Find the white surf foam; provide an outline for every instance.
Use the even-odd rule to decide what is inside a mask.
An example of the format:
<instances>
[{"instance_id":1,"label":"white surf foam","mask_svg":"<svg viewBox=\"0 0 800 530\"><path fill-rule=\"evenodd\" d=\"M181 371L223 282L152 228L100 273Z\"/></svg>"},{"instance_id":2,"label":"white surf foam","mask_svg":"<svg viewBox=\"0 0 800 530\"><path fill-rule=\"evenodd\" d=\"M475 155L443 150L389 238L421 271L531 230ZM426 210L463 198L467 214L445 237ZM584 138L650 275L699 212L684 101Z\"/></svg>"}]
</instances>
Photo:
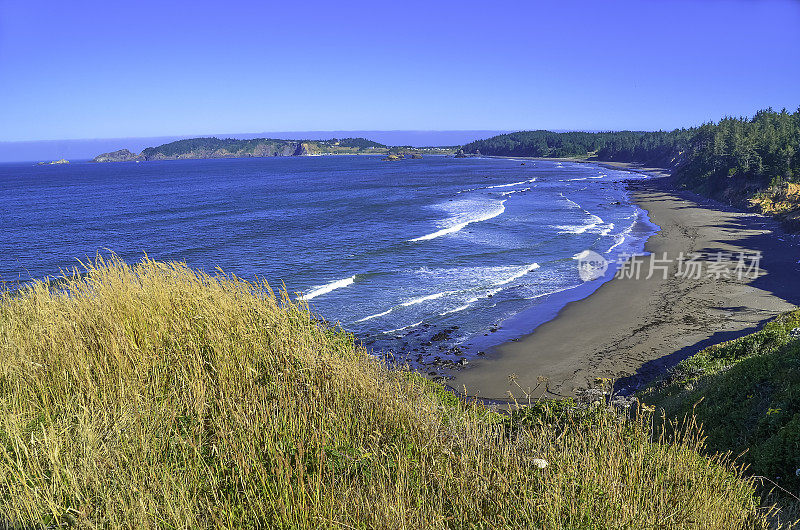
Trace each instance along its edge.
<instances>
[{"instance_id":1,"label":"white surf foam","mask_svg":"<svg viewBox=\"0 0 800 530\"><path fill-rule=\"evenodd\" d=\"M637 211L632 217L634 220L627 228L618 234L615 235L615 243L605 252L607 253L624 243L626 236L628 236L638 221L639 216Z\"/></svg>"},{"instance_id":2,"label":"white surf foam","mask_svg":"<svg viewBox=\"0 0 800 530\"><path fill-rule=\"evenodd\" d=\"M455 193L459 194L481 190L501 188L507 187L511 187L528 183L536 182L537 176L532 178L524 181L512 183L496 185L489 186L476 188L471 188L460 190Z\"/></svg>"},{"instance_id":3,"label":"white surf foam","mask_svg":"<svg viewBox=\"0 0 800 530\"><path fill-rule=\"evenodd\" d=\"M505 199L500 201L496 208L473 218L461 221L455 218L455 223L450 226L429 234L408 240L408 241L413 242L435 239L439 237L457 232L461 230L470 224L485 221L501 215L505 210Z\"/></svg>"},{"instance_id":4,"label":"white surf foam","mask_svg":"<svg viewBox=\"0 0 800 530\"><path fill-rule=\"evenodd\" d=\"M428 301L437 299L449 294L454 294L456 291L443 291L445 292L434 293L434 294L422 296L402 303L399 305L406 307L414 305Z\"/></svg>"},{"instance_id":5,"label":"white surf foam","mask_svg":"<svg viewBox=\"0 0 800 530\"><path fill-rule=\"evenodd\" d=\"M468 309L471 305L471 302L466 304L447 311L439 313L439 316L443 316ZM478 300L476 298L473 302Z\"/></svg>"},{"instance_id":6,"label":"white surf foam","mask_svg":"<svg viewBox=\"0 0 800 530\"><path fill-rule=\"evenodd\" d=\"M562 193L560 193L561 197L563 198L575 208L578 208L585 211L581 205L572 200L567 197Z\"/></svg>"},{"instance_id":7,"label":"white surf foam","mask_svg":"<svg viewBox=\"0 0 800 530\"><path fill-rule=\"evenodd\" d=\"M526 298L529 300L532 300L559 293L573 289L579 286L581 284L577 284L571 286L542 293L537 294L531 297Z\"/></svg>"},{"instance_id":8,"label":"white surf foam","mask_svg":"<svg viewBox=\"0 0 800 530\"><path fill-rule=\"evenodd\" d=\"M589 223L584 225L555 225L559 230L559 234L582 234L590 230L597 228L598 225L595 223Z\"/></svg>"},{"instance_id":9,"label":"white surf foam","mask_svg":"<svg viewBox=\"0 0 800 530\"><path fill-rule=\"evenodd\" d=\"M420 321L409 325L394 329L383 331L379 333L385 334L388 334L414 327L421 325L424 321Z\"/></svg>"},{"instance_id":10,"label":"white surf foam","mask_svg":"<svg viewBox=\"0 0 800 530\"><path fill-rule=\"evenodd\" d=\"M488 298L501 292L504 286L541 267L537 262L519 267L499 267L484 269L488 273L492 271L498 272L497 269L503 269L506 273L511 272L511 274L500 279L484 278L492 282L488 286L485 284L461 290L451 290L434 293L410 299L382 312L367 316L354 322L359 323L384 316L400 308L415 305L453 295L468 295L468 299L462 299L461 304L455 308L439 312L437 316L443 316L466 310L480 300ZM420 325L423 321L393 329L380 332L388 334Z\"/></svg>"},{"instance_id":11,"label":"white surf foam","mask_svg":"<svg viewBox=\"0 0 800 530\"><path fill-rule=\"evenodd\" d=\"M625 236L621 233L622 234L617 234L613 237L615 237L615 243L605 252L607 253L609 252L620 245L625 241Z\"/></svg>"},{"instance_id":12,"label":"white surf foam","mask_svg":"<svg viewBox=\"0 0 800 530\"><path fill-rule=\"evenodd\" d=\"M502 196L506 196L511 195L516 193L520 193L529 191L533 188L529 187L527 187L522 189L504 192L501 193Z\"/></svg>"},{"instance_id":13,"label":"white surf foam","mask_svg":"<svg viewBox=\"0 0 800 530\"><path fill-rule=\"evenodd\" d=\"M588 222L582 225L557 225L560 234L582 234L590 230L596 229L601 225L605 224L602 218L594 214L589 214L590 218ZM581 208L586 213L590 213L585 210Z\"/></svg>"},{"instance_id":14,"label":"white surf foam","mask_svg":"<svg viewBox=\"0 0 800 530\"><path fill-rule=\"evenodd\" d=\"M384 316L392 312L394 308L389 308L391 309L376 314L370 315L361 319L355 321L355 323L365 322L366 321L383 316Z\"/></svg>"},{"instance_id":15,"label":"white surf foam","mask_svg":"<svg viewBox=\"0 0 800 530\"><path fill-rule=\"evenodd\" d=\"M608 236L611 231L615 228L615 224L613 223L608 223L605 228L604 228L600 231L600 235L606 237L604 236Z\"/></svg>"},{"instance_id":16,"label":"white surf foam","mask_svg":"<svg viewBox=\"0 0 800 530\"><path fill-rule=\"evenodd\" d=\"M538 263L532 263L532 264L524 266L508 277L494 283L494 285L498 286L505 285L514 281L541 267Z\"/></svg>"},{"instance_id":17,"label":"white surf foam","mask_svg":"<svg viewBox=\"0 0 800 530\"><path fill-rule=\"evenodd\" d=\"M582 181L590 179L601 179L604 177L602 176L589 176L585 177L569 179L565 179L564 181Z\"/></svg>"},{"instance_id":18,"label":"white surf foam","mask_svg":"<svg viewBox=\"0 0 800 530\"><path fill-rule=\"evenodd\" d=\"M428 301L435 300L444 296L457 293L457 291L445 291L442 292L421 296L401 303L385 311L371 315L355 321L355 323L363 322L384 316L392 312L399 307L407 307Z\"/></svg>"},{"instance_id":19,"label":"white surf foam","mask_svg":"<svg viewBox=\"0 0 800 530\"><path fill-rule=\"evenodd\" d=\"M565 199L574 208L580 209L589 216L588 222L581 225L556 225L555 228L559 229L559 234L582 234L588 231L592 231L598 233L602 236L607 236L614 228L614 223L610 223L606 224L602 218L595 214L593 214L574 201L568 198L561 193L561 197Z\"/></svg>"},{"instance_id":20,"label":"white surf foam","mask_svg":"<svg viewBox=\"0 0 800 530\"><path fill-rule=\"evenodd\" d=\"M348 278L337 280L321 286L314 287L307 293L301 297L302 299L309 300L328 293L334 290L351 285L355 282L355 275Z\"/></svg>"},{"instance_id":21,"label":"white surf foam","mask_svg":"<svg viewBox=\"0 0 800 530\"><path fill-rule=\"evenodd\" d=\"M527 181L523 181L512 183L498 185L488 186L483 189L493 189L497 188L510 187L524 184L530 181L525 180Z\"/></svg>"}]
</instances>

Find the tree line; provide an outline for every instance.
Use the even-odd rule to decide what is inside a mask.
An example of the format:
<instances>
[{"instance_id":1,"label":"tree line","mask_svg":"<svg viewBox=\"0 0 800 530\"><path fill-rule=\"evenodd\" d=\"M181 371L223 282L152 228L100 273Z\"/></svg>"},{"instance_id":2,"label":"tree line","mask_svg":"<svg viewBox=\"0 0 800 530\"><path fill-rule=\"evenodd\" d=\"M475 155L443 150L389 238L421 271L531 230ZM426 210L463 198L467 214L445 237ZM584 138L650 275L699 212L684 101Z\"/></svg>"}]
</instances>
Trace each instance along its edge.
<instances>
[{"instance_id":1,"label":"tree line","mask_svg":"<svg viewBox=\"0 0 800 530\"><path fill-rule=\"evenodd\" d=\"M800 182L800 108L792 114L785 109L779 112L770 108L758 112L752 118L740 117L728 117L696 127L655 132L633 131L605 132L574 132L558 133L540 130L511 133L466 144L463 148L465 152L497 156L564 157L588 157L601 161L633 162L672 169L677 181L687 187L713 193L732 187L758 189L787 182Z\"/></svg>"}]
</instances>

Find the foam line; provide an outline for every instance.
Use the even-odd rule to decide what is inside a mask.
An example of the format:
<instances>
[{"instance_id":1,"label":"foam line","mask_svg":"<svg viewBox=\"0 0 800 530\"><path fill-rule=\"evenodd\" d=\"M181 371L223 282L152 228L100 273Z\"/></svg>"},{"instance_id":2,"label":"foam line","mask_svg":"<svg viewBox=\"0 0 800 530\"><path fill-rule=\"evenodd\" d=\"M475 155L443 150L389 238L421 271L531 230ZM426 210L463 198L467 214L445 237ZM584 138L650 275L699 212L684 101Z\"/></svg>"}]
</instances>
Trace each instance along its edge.
<instances>
[{"instance_id":1,"label":"foam line","mask_svg":"<svg viewBox=\"0 0 800 530\"><path fill-rule=\"evenodd\" d=\"M514 281L541 267L538 263L533 263L524 267L523 267L512 275L505 279L495 282L495 286L505 285Z\"/></svg>"},{"instance_id":2,"label":"foam line","mask_svg":"<svg viewBox=\"0 0 800 530\"><path fill-rule=\"evenodd\" d=\"M488 186L483 189L490 189L508 187L525 184L526 183L530 181L520 181L522 182L518 182L498 185Z\"/></svg>"},{"instance_id":3,"label":"foam line","mask_svg":"<svg viewBox=\"0 0 800 530\"><path fill-rule=\"evenodd\" d=\"M437 299L449 294L455 294L457 291L446 291L432 294L419 297L409 300L382 312L371 315L355 321L355 324L384 316L392 312L399 307L407 307L428 301Z\"/></svg>"},{"instance_id":4,"label":"foam line","mask_svg":"<svg viewBox=\"0 0 800 530\"><path fill-rule=\"evenodd\" d=\"M337 289L348 286L354 283L356 276L354 275L348 278L337 280L321 286L314 287L307 293L301 297L302 299L309 300Z\"/></svg>"}]
</instances>

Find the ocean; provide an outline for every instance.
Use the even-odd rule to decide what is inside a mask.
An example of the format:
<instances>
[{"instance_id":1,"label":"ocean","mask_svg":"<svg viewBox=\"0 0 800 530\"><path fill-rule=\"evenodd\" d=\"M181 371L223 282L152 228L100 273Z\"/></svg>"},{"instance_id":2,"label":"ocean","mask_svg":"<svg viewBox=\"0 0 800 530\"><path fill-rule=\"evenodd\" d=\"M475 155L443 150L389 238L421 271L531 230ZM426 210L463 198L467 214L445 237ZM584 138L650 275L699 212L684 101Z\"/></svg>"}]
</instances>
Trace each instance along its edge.
<instances>
[{"instance_id":1,"label":"ocean","mask_svg":"<svg viewBox=\"0 0 800 530\"><path fill-rule=\"evenodd\" d=\"M260 278L305 300L314 312L352 332L376 353L390 352L416 366L442 366L478 355L492 345L529 332L569 301L585 296L614 275L614 263L626 255L640 252L654 229L645 212L632 203L624 181L646 176L587 164L535 160L436 157L388 162L373 156L326 156L318 157L201 160L95 164L87 162L62 165L0 164L0 280L11 285L58 275L60 270L80 267L79 261L113 252L130 263L147 254L151 259L185 261L189 266L211 272L218 268L246 279ZM599 279L582 281L575 258L589 249L612 263Z\"/></svg>"}]
</instances>

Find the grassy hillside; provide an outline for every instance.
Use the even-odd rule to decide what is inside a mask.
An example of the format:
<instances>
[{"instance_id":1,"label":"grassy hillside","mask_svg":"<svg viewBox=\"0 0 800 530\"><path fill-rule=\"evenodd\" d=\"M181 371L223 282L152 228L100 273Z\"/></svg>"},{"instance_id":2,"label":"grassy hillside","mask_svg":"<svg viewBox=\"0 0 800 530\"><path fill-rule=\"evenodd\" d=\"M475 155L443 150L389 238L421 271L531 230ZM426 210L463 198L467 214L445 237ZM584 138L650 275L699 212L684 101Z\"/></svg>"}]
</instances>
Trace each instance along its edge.
<instances>
[{"instance_id":1,"label":"grassy hillside","mask_svg":"<svg viewBox=\"0 0 800 530\"><path fill-rule=\"evenodd\" d=\"M683 429L675 439L651 440L652 424L646 412L626 421L602 406L582 411L563 403L539 405L507 417L462 402L440 387L406 371L389 371L366 353L347 333L321 324L304 308L262 286L224 275L208 276L183 267L146 260L136 265L97 261L85 274L0 295L0 516L10 525L161 528L323 528L766 528L764 513L753 496L753 483L721 459L700 457L701 445L694 429Z\"/></svg>"},{"instance_id":2,"label":"grassy hillside","mask_svg":"<svg viewBox=\"0 0 800 530\"><path fill-rule=\"evenodd\" d=\"M792 331L800 327L800 311L793 311L771 322L758 332L732 341L707 348L679 364L668 378L645 391L641 397L647 403L663 408L670 417L694 413L703 426L710 451L731 451L736 454L744 453L742 460L750 465L750 473L764 476L793 491L800 491L800 331Z\"/></svg>"}]
</instances>

